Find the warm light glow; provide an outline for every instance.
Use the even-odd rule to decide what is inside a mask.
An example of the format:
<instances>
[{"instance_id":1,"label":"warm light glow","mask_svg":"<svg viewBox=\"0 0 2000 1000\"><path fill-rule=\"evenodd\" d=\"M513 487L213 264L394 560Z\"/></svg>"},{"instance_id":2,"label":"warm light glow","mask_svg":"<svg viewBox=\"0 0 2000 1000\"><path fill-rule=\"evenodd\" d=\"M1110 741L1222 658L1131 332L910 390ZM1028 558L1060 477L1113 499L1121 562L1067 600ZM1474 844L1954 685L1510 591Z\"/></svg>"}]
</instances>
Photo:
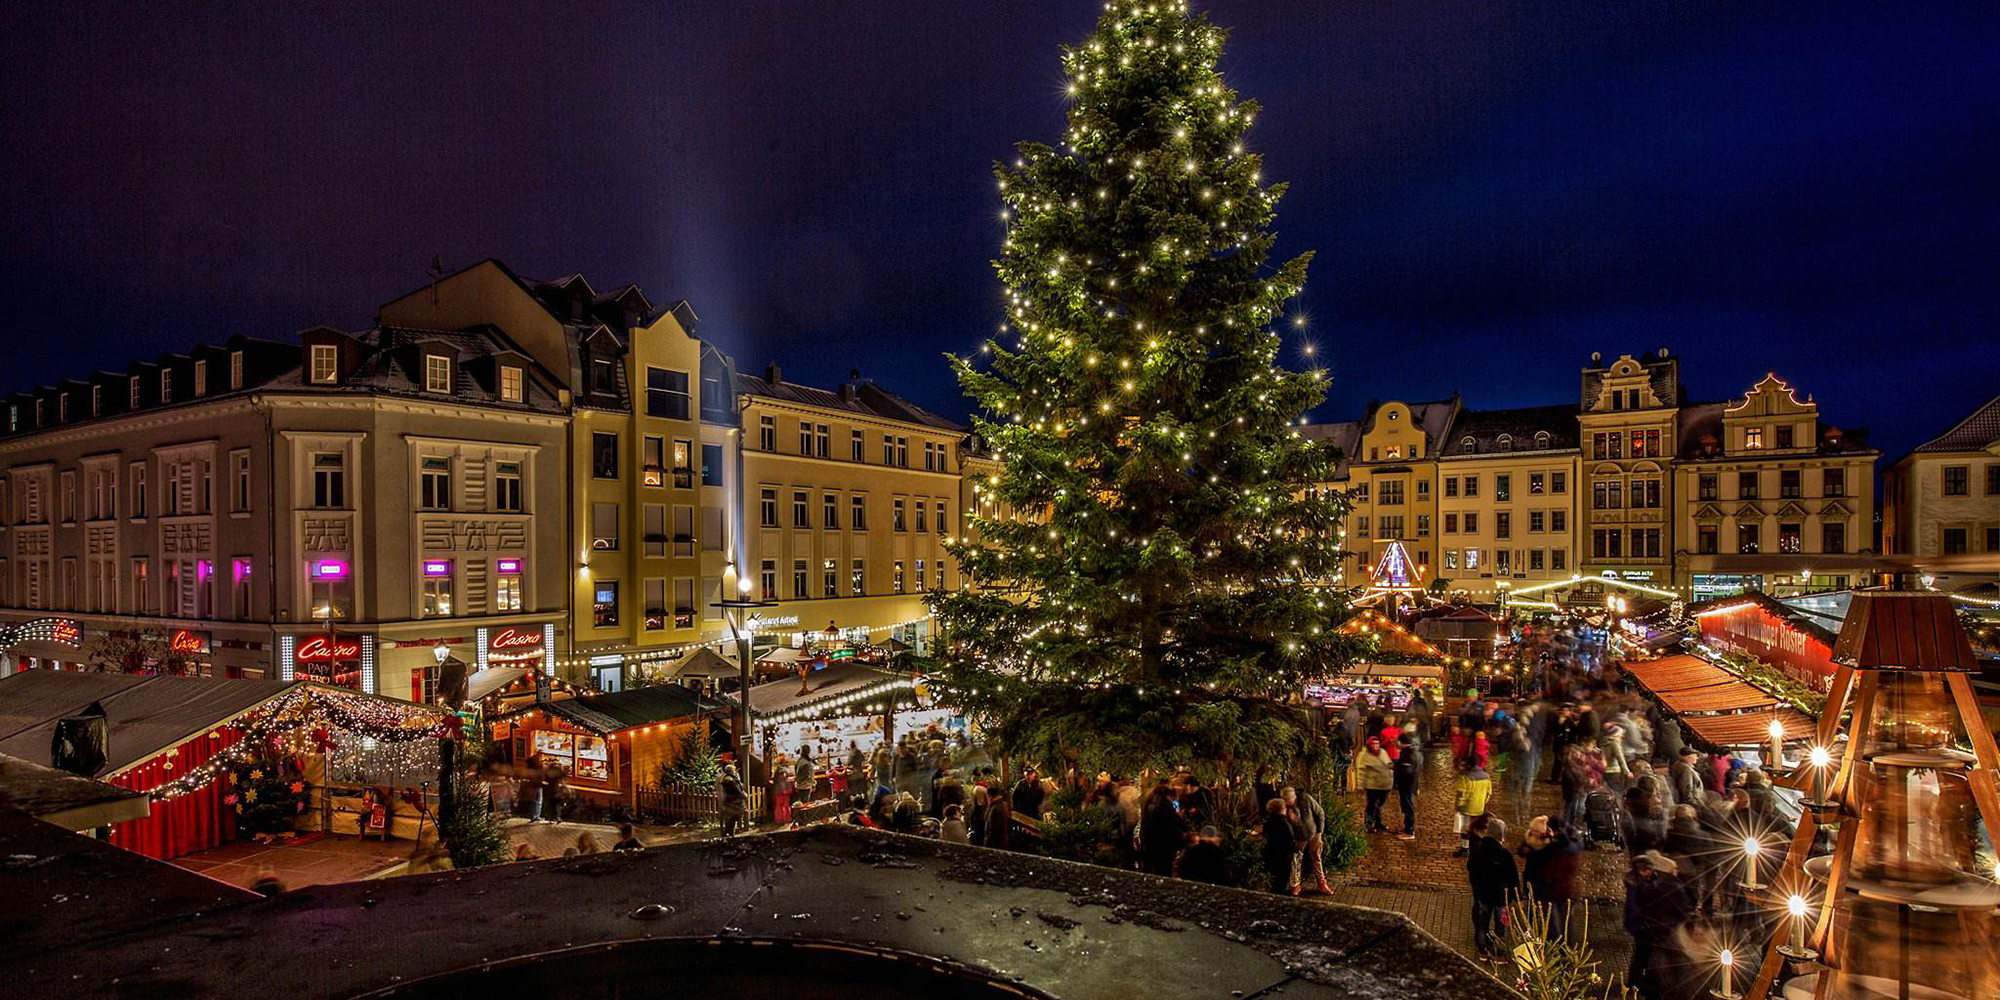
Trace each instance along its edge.
<instances>
[{"instance_id":1,"label":"warm light glow","mask_svg":"<svg viewBox=\"0 0 2000 1000\"><path fill-rule=\"evenodd\" d=\"M1781 722L1777 720L1773 720L1768 727L1768 733L1773 740L1782 740L1784 736L1784 728Z\"/></svg>"},{"instance_id":2,"label":"warm light glow","mask_svg":"<svg viewBox=\"0 0 2000 1000\"><path fill-rule=\"evenodd\" d=\"M1809 750L1809 759L1813 767L1822 768L1829 766L1831 760L1830 753L1825 747L1815 746Z\"/></svg>"},{"instance_id":3,"label":"warm light glow","mask_svg":"<svg viewBox=\"0 0 2000 1000\"><path fill-rule=\"evenodd\" d=\"M1747 857L1751 859L1755 859L1761 851L1761 843L1755 836L1749 836L1744 839L1743 844L1743 848Z\"/></svg>"},{"instance_id":4,"label":"warm light glow","mask_svg":"<svg viewBox=\"0 0 2000 1000\"><path fill-rule=\"evenodd\" d=\"M1728 949L1723 949L1720 954L1719 959L1721 964L1725 967L1733 966L1734 958L1732 951Z\"/></svg>"},{"instance_id":5,"label":"warm light glow","mask_svg":"<svg viewBox=\"0 0 2000 1000\"><path fill-rule=\"evenodd\" d=\"M1807 911L1807 903L1803 896L1798 894L1792 894L1787 901L1787 909L1793 917L1803 917Z\"/></svg>"}]
</instances>

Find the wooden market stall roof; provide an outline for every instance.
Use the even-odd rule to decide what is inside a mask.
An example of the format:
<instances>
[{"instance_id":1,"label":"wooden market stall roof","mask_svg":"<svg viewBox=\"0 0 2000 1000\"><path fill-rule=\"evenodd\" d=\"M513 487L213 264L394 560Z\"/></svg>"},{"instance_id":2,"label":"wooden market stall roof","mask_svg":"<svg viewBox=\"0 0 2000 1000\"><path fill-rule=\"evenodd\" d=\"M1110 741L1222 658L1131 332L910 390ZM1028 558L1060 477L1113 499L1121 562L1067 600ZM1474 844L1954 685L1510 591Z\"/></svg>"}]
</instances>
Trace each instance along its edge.
<instances>
[{"instance_id":1,"label":"wooden market stall roof","mask_svg":"<svg viewBox=\"0 0 2000 1000\"><path fill-rule=\"evenodd\" d=\"M1671 711L1684 716L1694 713L1732 712L1775 708L1779 703L1778 699L1745 682L1739 680L1732 683L1679 691L1655 692L1660 701Z\"/></svg>"},{"instance_id":2,"label":"wooden market stall roof","mask_svg":"<svg viewBox=\"0 0 2000 1000\"><path fill-rule=\"evenodd\" d=\"M1701 741L1720 747L1768 746L1770 724L1774 719L1782 725L1789 743L1809 738L1814 732L1817 722L1815 718L1790 707L1782 707L1773 712L1744 712L1733 714L1683 716L1682 721Z\"/></svg>"},{"instance_id":3,"label":"wooden market stall roof","mask_svg":"<svg viewBox=\"0 0 2000 1000\"><path fill-rule=\"evenodd\" d=\"M1381 613L1370 609L1364 609L1339 627L1338 632L1342 634L1372 634L1380 637L1379 651L1441 657L1446 655L1439 649Z\"/></svg>"},{"instance_id":4,"label":"wooden market stall roof","mask_svg":"<svg viewBox=\"0 0 2000 1000\"><path fill-rule=\"evenodd\" d=\"M1913 669L1976 673L1981 668L1947 594L1910 591L1856 591L1832 651L1833 662L1869 669Z\"/></svg>"},{"instance_id":5,"label":"wooden market stall roof","mask_svg":"<svg viewBox=\"0 0 2000 1000\"><path fill-rule=\"evenodd\" d=\"M748 692L750 709L755 716L766 717L805 711L847 697L861 696L868 692L911 681L908 674L885 669L857 660L841 660L806 676L803 687L799 678L789 677L753 686ZM736 703L738 696L733 693L724 697Z\"/></svg>"},{"instance_id":6,"label":"wooden market stall roof","mask_svg":"<svg viewBox=\"0 0 2000 1000\"><path fill-rule=\"evenodd\" d=\"M1683 654L1643 661L1629 661L1624 666L1625 672L1655 694L1692 690L1732 683L1743 683L1739 677L1696 656Z\"/></svg>"},{"instance_id":7,"label":"wooden market stall roof","mask_svg":"<svg viewBox=\"0 0 2000 1000\"><path fill-rule=\"evenodd\" d=\"M727 706L703 697L697 692L681 684L665 683L616 692L533 702L498 717L504 718L538 710L590 732L605 735L628 729L711 714L724 710Z\"/></svg>"},{"instance_id":8,"label":"wooden market stall roof","mask_svg":"<svg viewBox=\"0 0 2000 1000\"><path fill-rule=\"evenodd\" d=\"M475 703L481 702L488 696L501 691L529 674L528 669L519 667L490 667L472 674L468 679L466 702Z\"/></svg>"},{"instance_id":9,"label":"wooden market stall roof","mask_svg":"<svg viewBox=\"0 0 2000 1000\"><path fill-rule=\"evenodd\" d=\"M1438 664L1423 664L1419 663L1399 664L1364 662L1349 665L1328 679L1335 681L1364 681L1375 678L1386 679L1418 679L1441 680L1445 677L1445 667Z\"/></svg>"}]
</instances>

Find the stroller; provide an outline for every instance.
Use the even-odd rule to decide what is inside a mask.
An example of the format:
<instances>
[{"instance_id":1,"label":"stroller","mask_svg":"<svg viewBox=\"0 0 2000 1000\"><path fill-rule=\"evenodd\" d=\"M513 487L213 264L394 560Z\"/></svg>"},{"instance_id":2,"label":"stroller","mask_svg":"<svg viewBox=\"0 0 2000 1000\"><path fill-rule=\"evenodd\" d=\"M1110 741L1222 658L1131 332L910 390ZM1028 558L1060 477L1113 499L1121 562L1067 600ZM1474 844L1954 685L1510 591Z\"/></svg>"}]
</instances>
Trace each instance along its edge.
<instances>
[{"instance_id":1,"label":"stroller","mask_svg":"<svg viewBox=\"0 0 2000 1000\"><path fill-rule=\"evenodd\" d=\"M1620 813L1621 806L1614 794L1604 788L1589 792L1585 800L1585 818L1589 841L1594 844L1603 843L1622 846L1623 841Z\"/></svg>"}]
</instances>

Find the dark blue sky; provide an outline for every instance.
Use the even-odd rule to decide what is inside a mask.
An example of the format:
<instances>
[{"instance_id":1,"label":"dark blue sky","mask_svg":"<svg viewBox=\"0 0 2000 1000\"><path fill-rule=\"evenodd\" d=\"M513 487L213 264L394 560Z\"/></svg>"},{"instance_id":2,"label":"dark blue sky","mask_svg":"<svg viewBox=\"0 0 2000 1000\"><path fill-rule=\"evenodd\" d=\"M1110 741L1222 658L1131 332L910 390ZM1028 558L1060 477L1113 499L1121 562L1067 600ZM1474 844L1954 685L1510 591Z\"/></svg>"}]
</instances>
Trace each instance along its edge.
<instances>
[{"instance_id":1,"label":"dark blue sky","mask_svg":"<svg viewBox=\"0 0 2000 1000\"><path fill-rule=\"evenodd\" d=\"M635 280L657 299L690 298L711 337L752 368L777 358L794 378L831 383L855 366L923 403L963 412L938 352L971 350L998 321L999 290L987 266L1000 234L989 164L1022 138L1054 139L1064 110L1057 46L1086 35L1098 10L1089 0L863 4L810 0L548 5L162 2L97 4L17 3L0 45L0 323L17 387L241 332L282 337L310 324L366 325L376 304L420 283L434 254L453 267L493 255L536 277L582 271L600 288ZM1293 184L1279 215L1283 251L1318 250L1303 302L1336 386L1322 419L1350 417L1370 397L1465 394L1479 407L1571 400L1586 356L1673 347L1696 398L1722 398L1774 369L1894 455L2000 391L1999 37L1990 5L1559 0L1211 0L1203 6L1233 31L1224 71L1266 110L1252 136L1269 177Z\"/></svg>"}]
</instances>

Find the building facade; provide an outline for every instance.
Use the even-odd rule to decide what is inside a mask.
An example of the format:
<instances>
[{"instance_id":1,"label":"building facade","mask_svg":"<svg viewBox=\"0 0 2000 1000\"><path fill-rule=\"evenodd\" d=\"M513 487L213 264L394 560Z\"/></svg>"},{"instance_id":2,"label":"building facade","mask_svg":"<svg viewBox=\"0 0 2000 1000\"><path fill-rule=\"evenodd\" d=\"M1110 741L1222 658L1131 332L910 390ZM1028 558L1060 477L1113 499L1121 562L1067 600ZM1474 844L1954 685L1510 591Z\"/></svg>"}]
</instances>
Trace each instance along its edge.
<instances>
[{"instance_id":1,"label":"building facade","mask_svg":"<svg viewBox=\"0 0 2000 1000\"><path fill-rule=\"evenodd\" d=\"M8 557L0 613L11 621L54 615L76 621L80 649L38 651L59 662L86 662L146 636L164 637L179 660L198 672L244 677L311 677L395 697L428 700L438 692L440 650L474 668L498 661L540 665L556 650L563 605L560 520L536 515L563 509L563 415L555 380L498 334L379 328L355 334L321 328L305 331L298 346L241 339L16 397L9 405L12 431L0 440Z\"/></svg>"},{"instance_id":2,"label":"building facade","mask_svg":"<svg viewBox=\"0 0 2000 1000\"><path fill-rule=\"evenodd\" d=\"M2000 581L2000 396L1979 407L1941 435L1922 443L1884 472L1882 534L1883 553L1894 567L1924 574L1942 589L1958 589Z\"/></svg>"},{"instance_id":3,"label":"building facade","mask_svg":"<svg viewBox=\"0 0 2000 1000\"><path fill-rule=\"evenodd\" d=\"M1676 453L1677 415L1682 403L1677 360L1664 349L1635 358L1628 354L1605 366L1597 354L1583 371L1578 422L1581 457L1583 501L1578 536L1583 573L1663 588L1672 579L1674 551L1671 464Z\"/></svg>"},{"instance_id":4,"label":"building facade","mask_svg":"<svg viewBox=\"0 0 2000 1000\"><path fill-rule=\"evenodd\" d=\"M942 545L962 519L961 480L966 428L888 392L857 373L833 391L789 382L775 364L759 375L737 374L746 439L742 449L744 502L737 514L745 528L747 573L753 582L752 596L777 604L758 613L757 628L773 640L804 632L834 631L867 643L892 638L921 647L930 637L925 594L957 584Z\"/></svg>"},{"instance_id":5,"label":"building facade","mask_svg":"<svg viewBox=\"0 0 2000 1000\"><path fill-rule=\"evenodd\" d=\"M1780 596L1869 584L1880 564L1873 551L1873 470L1878 451L1851 442L1840 429L1821 421L1816 401L1799 401L1793 389L1772 373L1734 402L1683 406L1680 421L1680 457L1675 466L1677 560L1674 587L1698 601L1748 590Z\"/></svg>"},{"instance_id":6,"label":"building facade","mask_svg":"<svg viewBox=\"0 0 2000 1000\"><path fill-rule=\"evenodd\" d=\"M1579 462L1576 412L1566 405L1461 412L1447 434L1436 467L1438 508L1438 578L1480 602L1498 602L1501 591L1565 580L1577 571L1574 533Z\"/></svg>"},{"instance_id":7,"label":"building facade","mask_svg":"<svg viewBox=\"0 0 2000 1000\"><path fill-rule=\"evenodd\" d=\"M1349 490L1354 504L1344 529L1343 574L1347 580L1365 581L1392 542L1400 542L1425 583L1438 577L1438 450L1462 406L1456 396L1448 400L1412 403L1394 400L1372 403L1363 421L1301 427L1304 437L1331 442L1344 456L1327 488Z\"/></svg>"}]
</instances>

